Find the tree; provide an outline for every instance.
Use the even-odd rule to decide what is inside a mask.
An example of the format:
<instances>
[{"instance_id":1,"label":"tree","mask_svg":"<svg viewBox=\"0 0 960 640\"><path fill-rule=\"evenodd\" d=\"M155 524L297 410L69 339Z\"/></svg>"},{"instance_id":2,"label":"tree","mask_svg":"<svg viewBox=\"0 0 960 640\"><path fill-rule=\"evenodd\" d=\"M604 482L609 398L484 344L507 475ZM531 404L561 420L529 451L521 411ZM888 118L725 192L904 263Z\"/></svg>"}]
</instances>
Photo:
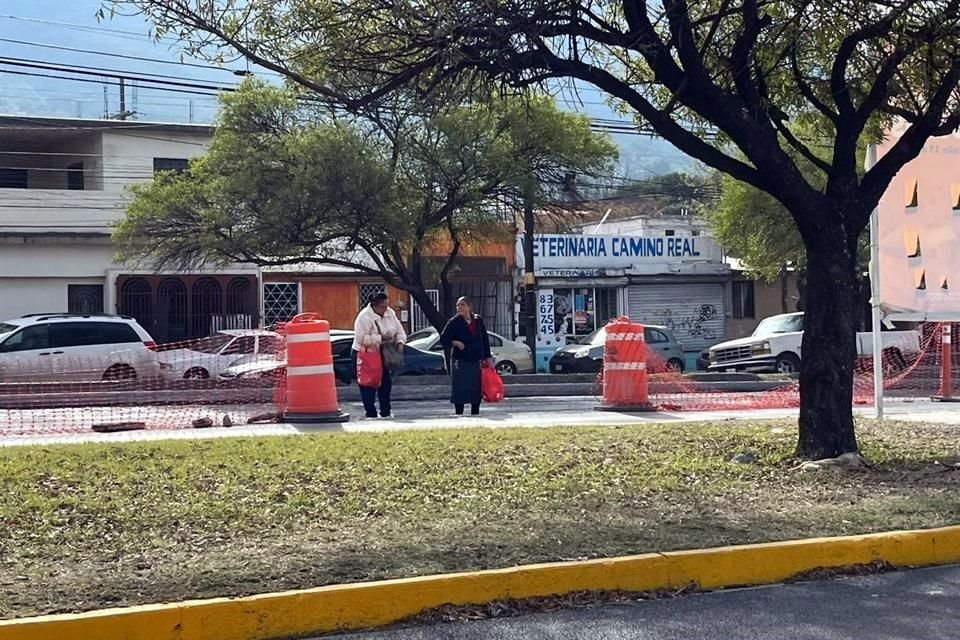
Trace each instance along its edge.
<instances>
[{"instance_id":1,"label":"tree","mask_svg":"<svg viewBox=\"0 0 960 640\"><path fill-rule=\"evenodd\" d=\"M226 94L209 150L184 173L165 173L133 190L134 197L114 236L122 261L149 261L154 267L183 269L206 262L244 262L267 266L315 263L349 267L380 278L412 295L433 326L441 329L447 318L443 304L435 305L426 292L426 283L447 282L466 236L487 240L512 239L513 214L502 214L502 204L518 197L521 182L534 170L543 174L569 166L586 170L610 162L613 146L591 132L584 118L557 112L552 102L534 98L460 107L424 116L395 111L363 119L336 117L321 106L299 99L289 91L249 80L234 94ZM442 267L431 269L435 255L445 256Z\"/></svg>"},{"instance_id":2,"label":"tree","mask_svg":"<svg viewBox=\"0 0 960 640\"><path fill-rule=\"evenodd\" d=\"M852 413L858 242L869 216L894 176L933 137L949 134L960 126L960 0L706 0L692 4L684 0L507 0L492 3L439 0L287 0L120 0L146 13L161 34L178 36L191 53L214 56L233 50L318 95L350 105L373 103L406 86L425 93L451 85L472 89L487 83L522 88L567 79L592 85L674 146L711 167L770 194L788 210L805 244L809 277L801 376L798 454L807 457L833 456L858 450ZM873 126L890 125L896 117L907 124L902 137L867 174L859 176L856 149ZM831 148L831 162L820 160L797 128L813 114L829 124L817 137ZM827 185L820 190L805 177L791 153L798 153L815 166Z\"/></svg>"}]
</instances>

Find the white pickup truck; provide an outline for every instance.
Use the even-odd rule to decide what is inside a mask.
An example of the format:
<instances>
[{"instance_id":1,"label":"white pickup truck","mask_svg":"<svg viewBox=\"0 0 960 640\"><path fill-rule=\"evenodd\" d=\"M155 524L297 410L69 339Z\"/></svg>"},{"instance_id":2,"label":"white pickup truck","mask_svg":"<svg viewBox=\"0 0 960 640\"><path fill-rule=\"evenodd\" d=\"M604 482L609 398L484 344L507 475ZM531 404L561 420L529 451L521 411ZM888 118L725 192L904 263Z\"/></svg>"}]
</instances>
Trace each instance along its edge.
<instances>
[{"instance_id":1,"label":"white pickup truck","mask_svg":"<svg viewBox=\"0 0 960 640\"><path fill-rule=\"evenodd\" d=\"M801 359L801 346L803 334L803 312L771 316L762 321L751 336L718 344L709 349L709 371L738 371L792 373L798 372ZM920 353L920 333L916 331L881 331L883 352L892 363L905 364L906 357ZM857 333L858 355L872 357L872 333Z\"/></svg>"}]
</instances>

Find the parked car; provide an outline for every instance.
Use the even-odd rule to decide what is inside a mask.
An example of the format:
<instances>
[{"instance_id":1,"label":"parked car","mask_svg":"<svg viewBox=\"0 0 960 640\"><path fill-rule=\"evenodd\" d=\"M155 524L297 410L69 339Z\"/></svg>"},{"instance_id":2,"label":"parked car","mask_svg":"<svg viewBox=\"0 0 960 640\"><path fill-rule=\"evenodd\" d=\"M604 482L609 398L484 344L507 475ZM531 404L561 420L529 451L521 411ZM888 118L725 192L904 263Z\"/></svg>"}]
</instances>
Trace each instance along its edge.
<instances>
[{"instance_id":1,"label":"parked car","mask_svg":"<svg viewBox=\"0 0 960 640\"><path fill-rule=\"evenodd\" d=\"M576 343L562 347L556 351L549 361L549 372L564 374L571 373L599 373L603 367L604 346L606 341L606 328L601 328L588 335L583 337ZM644 338L648 348L652 354L648 359L648 370L655 372L666 370L681 372L684 370L684 355L683 348L670 330L663 326L645 325L644 330Z\"/></svg>"},{"instance_id":2,"label":"parked car","mask_svg":"<svg viewBox=\"0 0 960 640\"><path fill-rule=\"evenodd\" d=\"M80 382L125 380L159 377L163 365L158 361L154 339L132 317L119 315L58 313L54 314L32 314L0 323L0 382Z\"/></svg>"},{"instance_id":3,"label":"parked car","mask_svg":"<svg viewBox=\"0 0 960 640\"><path fill-rule=\"evenodd\" d=\"M169 365L165 372L167 376L178 379L200 379L217 378L221 372L238 359L245 356L270 356L267 360L273 360L272 356L283 349L283 338L275 332L263 330L223 330L208 337L186 343L183 348L162 351L159 355L160 361Z\"/></svg>"},{"instance_id":4,"label":"parked car","mask_svg":"<svg viewBox=\"0 0 960 640\"><path fill-rule=\"evenodd\" d=\"M709 371L731 371L774 372L788 374L799 372L802 353L803 323L804 313L799 312L777 315L764 319L749 337L729 341L713 346L709 351ZM883 353L893 367L905 366L905 357L920 353L920 334L916 331L881 331ZM868 332L857 333L857 347L859 356L871 356L873 352L872 345L872 334Z\"/></svg>"},{"instance_id":5,"label":"parked car","mask_svg":"<svg viewBox=\"0 0 960 640\"><path fill-rule=\"evenodd\" d=\"M220 380L228 380L262 378L279 378L285 375L286 367L285 353L272 359L252 356L247 356L236 361L224 370L220 375ZM331 331L331 345L335 375L338 381L348 384L356 379L356 370L351 357L351 352L354 335L352 331ZM404 349L404 367L396 375L440 375L445 373L444 357L440 354L423 351L407 344Z\"/></svg>"},{"instance_id":6,"label":"parked car","mask_svg":"<svg viewBox=\"0 0 960 640\"><path fill-rule=\"evenodd\" d=\"M495 359L497 371L502 375L507 375L521 373L533 373L535 369L530 348L525 344L510 340L498 334L489 332L491 351ZM439 334L434 328L417 331L408 338L408 345L426 351L440 353L444 350L439 338Z\"/></svg>"}]
</instances>

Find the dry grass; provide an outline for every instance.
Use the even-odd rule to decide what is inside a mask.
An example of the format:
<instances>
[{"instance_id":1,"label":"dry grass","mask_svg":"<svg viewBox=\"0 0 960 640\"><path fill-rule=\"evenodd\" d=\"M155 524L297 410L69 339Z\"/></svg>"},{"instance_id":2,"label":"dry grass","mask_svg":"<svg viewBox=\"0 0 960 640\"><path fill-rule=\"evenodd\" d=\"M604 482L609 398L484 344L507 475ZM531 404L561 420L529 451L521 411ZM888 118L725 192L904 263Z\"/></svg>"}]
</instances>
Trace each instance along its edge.
<instances>
[{"instance_id":1,"label":"dry grass","mask_svg":"<svg viewBox=\"0 0 960 640\"><path fill-rule=\"evenodd\" d=\"M335 434L300 437L0 449L0 618L199 597L237 595L342 582L706 546L944 525L960 522L960 472L950 466L960 458L955 429L931 425L860 426L864 454L875 464L872 470L848 474L791 472L795 429L784 423L650 425L586 428L415 431L375 434ZM729 458L745 450L759 454L756 464L731 464Z\"/></svg>"}]
</instances>

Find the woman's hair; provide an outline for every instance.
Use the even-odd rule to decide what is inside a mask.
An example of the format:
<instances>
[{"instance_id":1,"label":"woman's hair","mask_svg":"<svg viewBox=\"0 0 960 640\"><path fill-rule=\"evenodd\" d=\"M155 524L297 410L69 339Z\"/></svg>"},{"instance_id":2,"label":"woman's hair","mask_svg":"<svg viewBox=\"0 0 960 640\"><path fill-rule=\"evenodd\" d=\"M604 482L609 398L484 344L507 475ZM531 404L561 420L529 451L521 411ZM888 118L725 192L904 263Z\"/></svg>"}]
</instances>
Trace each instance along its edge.
<instances>
[{"instance_id":1,"label":"woman's hair","mask_svg":"<svg viewBox=\"0 0 960 640\"><path fill-rule=\"evenodd\" d=\"M376 306L388 300L389 298L387 294L381 292L381 293L372 294L368 299L369 304L372 306Z\"/></svg>"},{"instance_id":2,"label":"woman's hair","mask_svg":"<svg viewBox=\"0 0 960 640\"><path fill-rule=\"evenodd\" d=\"M466 296L463 296L458 299L456 304L458 305L462 303L469 307L472 312L474 310L474 306L472 301Z\"/></svg>"}]
</instances>

